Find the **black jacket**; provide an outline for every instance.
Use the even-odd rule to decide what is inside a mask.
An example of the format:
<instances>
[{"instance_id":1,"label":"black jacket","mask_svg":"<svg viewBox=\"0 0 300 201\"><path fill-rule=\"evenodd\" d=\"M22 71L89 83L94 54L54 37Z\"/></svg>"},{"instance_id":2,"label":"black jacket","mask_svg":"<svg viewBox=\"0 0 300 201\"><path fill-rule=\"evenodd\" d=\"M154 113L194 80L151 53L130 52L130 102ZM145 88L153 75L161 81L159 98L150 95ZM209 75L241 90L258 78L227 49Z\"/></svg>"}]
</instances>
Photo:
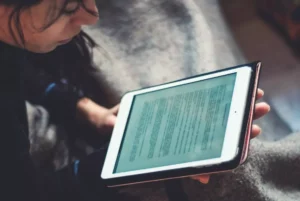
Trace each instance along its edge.
<instances>
[{"instance_id":1,"label":"black jacket","mask_svg":"<svg viewBox=\"0 0 300 201\"><path fill-rule=\"evenodd\" d=\"M83 200L79 190L78 179L73 170L72 166L59 172L43 172L36 168L32 160L29 152L30 144L28 137L28 126L25 102L26 95L24 88L24 70L31 65L27 59L28 52L0 42L0 110L1 142L1 154L2 158L0 184L1 182L0 200L24 200L33 201L40 200L44 201L49 200ZM80 96L76 93L60 83L39 82L39 89L45 89L45 93L41 93L42 97L41 102L51 113L62 116L66 115L70 116L74 116L76 104Z\"/></svg>"},{"instance_id":2,"label":"black jacket","mask_svg":"<svg viewBox=\"0 0 300 201\"><path fill-rule=\"evenodd\" d=\"M1 164L3 169L1 172L1 184L5 188L1 190L3 197L8 192L8 198L12 198L8 200L15 200L26 197L30 200L36 200L39 195L32 193L35 189L37 185L35 170L34 166L29 154L29 150L30 146L28 138L28 128L22 81L22 76L24 57L24 52L2 43L0 45L0 64L1 68L0 79L0 109L1 141L1 151L4 157L4 159Z\"/></svg>"}]
</instances>

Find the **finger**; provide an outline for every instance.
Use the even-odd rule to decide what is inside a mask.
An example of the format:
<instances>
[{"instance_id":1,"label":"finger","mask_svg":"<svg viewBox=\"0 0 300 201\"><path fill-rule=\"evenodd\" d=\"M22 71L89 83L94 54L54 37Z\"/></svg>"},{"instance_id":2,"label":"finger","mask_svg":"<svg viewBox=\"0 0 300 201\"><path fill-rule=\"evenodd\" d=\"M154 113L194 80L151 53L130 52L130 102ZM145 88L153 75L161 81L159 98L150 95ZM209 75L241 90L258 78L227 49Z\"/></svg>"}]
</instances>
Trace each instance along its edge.
<instances>
[{"instance_id":1,"label":"finger","mask_svg":"<svg viewBox=\"0 0 300 201\"><path fill-rule=\"evenodd\" d=\"M255 125L253 125L252 128L251 137L252 139L258 136L261 132L261 128L259 126Z\"/></svg>"},{"instance_id":2,"label":"finger","mask_svg":"<svg viewBox=\"0 0 300 201\"><path fill-rule=\"evenodd\" d=\"M196 180L204 184L208 184L210 179L210 175L200 175L202 176L196 176L191 178L194 180Z\"/></svg>"},{"instance_id":3,"label":"finger","mask_svg":"<svg viewBox=\"0 0 300 201\"><path fill-rule=\"evenodd\" d=\"M262 89L258 88L257 92L257 96L256 99L261 99L264 95L264 91Z\"/></svg>"},{"instance_id":4,"label":"finger","mask_svg":"<svg viewBox=\"0 0 300 201\"><path fill-rule=\"evenodd\" d=\"M266 103L264 102L260 102L262 103L257 103L255 106L254 116L254 120L257 119L258 119L265 115L271 110L270 105L269 105Z\"/></svg>"},{"instance_id":5,"label":"finger","mask_svg":"<svg viewBox=\"0 0 300 201\"><path fill-rule=\"evenodd\" d=\"M105 121L105 125L108 127L114 127L115 126L117 117L113 114L112 114L108 116L107 116Z\"/></svg>"},{"instance_id":6,"label":"finger","mask_svg":"<svg viewBox=\"0 0 300 201\"><path fill-rule=\"evenodd\" d=\"M110 109L110 111L113 113L111 114L117 115L119 110L120 104L117 105Z\"/></svg>"}]
</instances>

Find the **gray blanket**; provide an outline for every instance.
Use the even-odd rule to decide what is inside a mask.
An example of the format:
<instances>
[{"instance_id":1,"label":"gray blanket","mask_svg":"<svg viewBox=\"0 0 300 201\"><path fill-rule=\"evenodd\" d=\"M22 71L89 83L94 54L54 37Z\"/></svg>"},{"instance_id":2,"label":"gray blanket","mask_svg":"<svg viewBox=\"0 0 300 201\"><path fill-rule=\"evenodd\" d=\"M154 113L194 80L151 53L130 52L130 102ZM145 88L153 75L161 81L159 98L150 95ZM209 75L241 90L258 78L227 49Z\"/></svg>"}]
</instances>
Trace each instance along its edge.
<instances>
[{"instance_id":1,"label":"gray blanket","mask_svg":"<svg viewBox=\"0 0 300 201\"><path fill-rule=\"evenodd\" d=\"M111 102L117 103L123 93L129 90L135 89L151 85L160 84L168 81L185 77L221 68L222 67L231 66L245 62L242 56L239 52L223 20L217 3L213 1L175 0L102 0L97 2L99 3L100 21L96 26L84 29L99 43L101 47L94 50L94 57L95 65L99 68L99 72L94 74L100 86L107 89L106 97L109 97Z\"/></svg>"},{"instance_id":2,"label":"gray blanket","mask_svg":"<svg viewBox=\"0 0 300 201\"><path fill-rule=\"evenodd\" d=\"M244 58L239 52L223 20L217 0L200 1L186 0L99 0L100 21L96 26L84 29L103 47L94 49L94 62L99 71L90 75L100 83L94 88L104 92L101 96L107 98L108 106L118 103L121 96L126 91L185 77L203 72L244 63ZM234 201L238 200L257 201L291 201L300 200L300 148L300 134L294 134L284 138L287 134L280 126L280 120L272 113L259 123L266 129L262 136L272 136L278 132L284 133L277 141L270 142L257 139L252 141L249 159L246 164L234 171L213 176L210 183L206 185L187 179L182 180L185 189L191 201L195 200L204 201ZM55 167L59 168L65 165L68 149L64 144L63 129L49 122L47 111L38 106L34 106L28 103L30 130L30 137L32 144L31 152L38 164L44 163L46 158L54 161ZM122 191L138 196L142 200L165 201L167 198L163 183L139 185L123 188Z\"/></svg>"}]
</instances>

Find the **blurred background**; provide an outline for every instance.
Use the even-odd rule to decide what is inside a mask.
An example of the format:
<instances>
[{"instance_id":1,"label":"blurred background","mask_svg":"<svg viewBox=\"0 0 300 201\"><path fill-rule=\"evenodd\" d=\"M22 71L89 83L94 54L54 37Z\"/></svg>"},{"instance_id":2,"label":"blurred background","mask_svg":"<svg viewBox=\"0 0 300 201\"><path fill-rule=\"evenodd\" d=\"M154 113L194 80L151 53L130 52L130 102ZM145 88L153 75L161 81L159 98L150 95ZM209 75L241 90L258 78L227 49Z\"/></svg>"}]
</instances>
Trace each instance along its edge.
<instances>
[{"instance_id":1,"label":"blurred background","mask_svg":"<svg viewBox=\"0 0 300 201\"><path fill-rule=\"evenodd\" d=\"M279 139L287 134L300 131L300 69L299 52L297 48L299 48L300 32L300 1L294 0L223 0L220 1L224 16L227 23L239 48L242 52L247 60L251 61L259 59L263 62L263 71L260 86L266 91L265 99L272 105L272 113L266 117L265 121L258 122L263 126L265 135L260 138L271 140L275 140Z\"/></svg>"}]
</instances>

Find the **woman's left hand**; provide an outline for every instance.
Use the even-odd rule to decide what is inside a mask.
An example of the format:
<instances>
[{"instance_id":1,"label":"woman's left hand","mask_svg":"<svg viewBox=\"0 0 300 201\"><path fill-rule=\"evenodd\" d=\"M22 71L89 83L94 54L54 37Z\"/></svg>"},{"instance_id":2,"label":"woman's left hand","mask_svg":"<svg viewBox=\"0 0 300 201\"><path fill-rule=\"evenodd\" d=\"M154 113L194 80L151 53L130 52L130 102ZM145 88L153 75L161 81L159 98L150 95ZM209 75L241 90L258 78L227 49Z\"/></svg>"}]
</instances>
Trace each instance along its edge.
<instances>
[{"instance_id":1,"label":"woman's left hand","mask_svg":"<svg viewBox=\"0 0 300 201\"><path fill-rule=\"evenodd\" d=\"M262 102L263 103L257 103L255 107L254 115L254 119L258 119L266 115L270 110L270 106L266 103ZM210 175L200 175L202 176L198 176L192 177L192 179L197 180L202 183L205 184L209 183ZM259 126L255 125L253 125L252 128L251 138L255 138L256 137L261 133L261 129ZM262 98L264 94L263 90L259 89L258 90L257 95L257 99L258 99Z\"/></svg>"},{"instance_id":2,"label":"woman's left hand","mask_svg":"<svg viewBox=\"0 0 300 201\"><path fill-rule=\"evenodd\" d=\"M108 109L99 105L93 101L87 98L82 98L77 104L77 115L80 120L88 124L92 127L96 129L100 134L105 135L111 134L111 132L114 126L116 121L117 115L119 108L119 104L114 107L110 109Z\"/></svg>"}]
</instances>

